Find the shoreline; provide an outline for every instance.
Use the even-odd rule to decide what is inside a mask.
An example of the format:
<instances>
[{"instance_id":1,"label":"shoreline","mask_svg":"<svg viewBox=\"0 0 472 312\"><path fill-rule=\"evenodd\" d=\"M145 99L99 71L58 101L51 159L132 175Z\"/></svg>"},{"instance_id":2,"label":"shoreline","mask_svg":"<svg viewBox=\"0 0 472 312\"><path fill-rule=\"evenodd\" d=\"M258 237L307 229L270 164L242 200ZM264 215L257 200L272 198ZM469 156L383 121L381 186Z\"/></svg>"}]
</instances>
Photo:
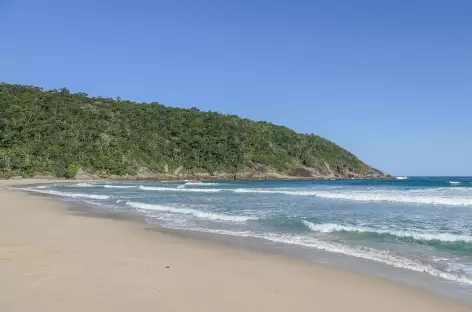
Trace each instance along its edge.
<instances>
[{"instance_id":1,"label":"shoreline","mask_svg":"<svg viewBox=\"0 0 472 312\"><path fill-rule=\"evenodd\" d=\"M52 310L104 310L125 311L131 309L155 309L163 311L284 311L295 308L302 311L312 311L315 307L328 311L347 309L358 311L396 311L400 310L431 311L471 311L472 307L451 299L387 280L363 275L327 265L281 255L276 255L218 243L213 243L165 230L149 231L154 225L136 222L126 222L117 218L90 218L88 213L71 213L75 205L47 196L29 194L23 191L6 189L6 185L11 186L46 183L91 182L76 180L10 180L0 182L0 291L0 307L7 311Z\"/></svg>"},{"instance_id":2,"label":"shoreline","mask_svg":"<svg viewBox=\"0 0 472 312\"><path fill-rule=\"evenodd\" d=\"M55 176L42 176L40 175L29 178L24 178L21 176L14 176L7 179L0 177L0 181L42 180L67 181L79 181L83 182L92 181L158 181L162 180L177 181L193 180L198 181L265 181L313 181L336 180L386 180L395 179L395 177L388 174L366 175L352 175L338 176L334 175L316 176L294 176L275 172L265 173L242 173L232 174L224 173L213 175L200 173L190 174L175 174L151 173L132 175L112 175L103 177L96 174L84 172L78 175L73 179L60 178Z\"/></svg>"}]
</instances>

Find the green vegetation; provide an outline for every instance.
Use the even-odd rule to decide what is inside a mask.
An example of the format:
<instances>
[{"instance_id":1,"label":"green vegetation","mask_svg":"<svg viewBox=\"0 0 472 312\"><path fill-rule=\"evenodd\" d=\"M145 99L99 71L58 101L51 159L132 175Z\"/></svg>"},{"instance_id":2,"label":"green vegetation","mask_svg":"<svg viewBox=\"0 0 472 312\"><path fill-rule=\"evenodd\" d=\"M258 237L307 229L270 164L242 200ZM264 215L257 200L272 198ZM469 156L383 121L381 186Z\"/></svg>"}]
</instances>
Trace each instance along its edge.
<instances>
[{"instance_id":1,"label":"green vegetation","mask_svg":"<svg viewBox=\"0 0 472 312\"><path fill-rule=\"evenodd\" d=\"M26 177L37 175L54 175L60 177L73 177L81 170L101 176L118 175L134 175L144 168L153 173L173 173L177 168L179 173L206 173L212 175L218 173L254 172L261 169L291 175L328 175L331 171L338 177L353 175L371 175L380 173L362 162L352 154L329 141L316 135L298 134L288 128L264 122L256 122L230 115L224 115L214 112L202 112L195 108L190 109L170 108L157 103L137 103L98 97L89 97L83 93L72 94L66 89L45 91L37 87L1 83L0 88L0 176L7 177L18 175Z\"/></svg>"}]
</instances>

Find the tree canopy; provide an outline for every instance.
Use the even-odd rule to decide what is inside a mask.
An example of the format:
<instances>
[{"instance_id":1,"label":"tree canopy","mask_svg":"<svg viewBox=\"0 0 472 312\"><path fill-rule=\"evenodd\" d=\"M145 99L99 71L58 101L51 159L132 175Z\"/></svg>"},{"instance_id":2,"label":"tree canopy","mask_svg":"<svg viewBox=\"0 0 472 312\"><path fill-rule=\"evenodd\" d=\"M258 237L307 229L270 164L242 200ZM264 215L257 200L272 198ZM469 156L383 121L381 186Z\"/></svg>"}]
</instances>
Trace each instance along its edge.
<instances>
[{"instance_id":1,"label":"tree canopy","mask_svg":"<svg viewBox=\"0 0 472 312\"><path fill-rule=\"evenodd\" d=\"M356 156L333 143L317 135L309 134L299 134L285 127L265 122L256 122L231 115L225 115L215 112L202 112L196 108L186 109L167 107L158 103L136 103L122 100L88 96L84 93L71 93L68 89L44 90L38 87L1 83L0 88L0 175L5 177L20 175L27 177L41 174L62 177L73 177L80 169L103 176L114 175L134 175L142 168L157 173L172 173L176 171L190 173L204 172L212 175L218 172L232 174L254 169L258 165L278 172L296 176L296 168L311 171L313 176L334 174L341 177L348 172L363 175L370 175L380 173L360 161Z\"/></svg>"}]
</instances>

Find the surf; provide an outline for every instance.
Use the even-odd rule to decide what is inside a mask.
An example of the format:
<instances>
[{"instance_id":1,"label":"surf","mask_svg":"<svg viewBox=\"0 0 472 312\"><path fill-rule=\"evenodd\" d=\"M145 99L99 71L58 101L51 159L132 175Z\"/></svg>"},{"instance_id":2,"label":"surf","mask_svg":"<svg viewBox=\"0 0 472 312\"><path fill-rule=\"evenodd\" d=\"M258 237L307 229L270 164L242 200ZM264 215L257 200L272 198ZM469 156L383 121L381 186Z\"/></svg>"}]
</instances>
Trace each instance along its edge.
<instances>
[{"instance_id":1,"label":"surf","mask_svg":"<svg viewBox=\"0 0 472 312\"><path fill-rule=\"evenodd\" d=\"M211 193L226 192L243 193L266 194L281 194L295 196L310 196L328 199L371 202L382 202L405 203L432 205L463 206L472 206L472 188L465 188L459 193L450 193L448 188L427 189L418 191L404 190L400 190L390 191L384 190L362 191L346 189L319 190L311 189L294 191L285 189L241 188L230 189L208 188L203 189L199 188L191 188L179 187L175 188L167 187L156 187L140 186L139 189L150 191L177 192Z\"/></svg>"},{"instance_id":2,"label":"surf","mask_svg":"<svg viewBox=\"0 0 472 312\"><path fill-rule=\"evenodd\" d=\"M398 231L386 229L380 229L364 227L346 226L331 223L317 224L304 220L302 222L310 231L322 233L345 232L365 233L384 234L402 238L411 238L416 240L427 241L456 242L461 242L472 243L472 236L464 235L460 235L449 233L426 232L408 231Z\"/></svg>"},{"instance_id":3,"label":"surf","mask_svg":"<svg viewBox=\"0 0 472 312\"><path fill-rule=\"evenodd\" d=\"M108 195L95 194L77 193L71 193L63 192L55 190L49 190L34 188L24 188L23 190L39 193L58 196L62 197L81 198L101 199L102 200L108 199L111 197Z\"/></svg>"},{"instance_id":4,"label":"surf","mask_svg":"<svg viewBox=\"0 0 472 312\"><path fill-rule=\"evenodd\" d=\"M145 203L129 201L125 204L136 209L151 211L169 212L179 214L187 214L192 215L198 218L210 220L228 221L237 222L245 222L251 220L256 220L260 218L256 217L235 215L231 215L208 212L203 211L190 208L176 207L164 205L150 204Z\"/></svg>"},{"instance_id":5,"label":"surf","mask_svg":"<svg viewBox=\"0 0 472 312\"><path fill-rule=\"evenodd\" d=\"M216 230L210 229L198 228L192 230L225 235L257 238L273 242L306 247L345 255L381 263L398 268L406 269L412 271L421 272L425 273L448 280L472 285L472 278L442 271L429 265L420 263L401 256L393 254L388 251L384 251L371 248L367 248L359 246L355 247L333 242L327 242L309 236L290 234L262 233L258 233L250 231L241 231L241 232L225 230Z\"/></svg>"},{"instance_id":6,"label":"surf","mask_svg":"<svg viewBox=\"0 0 472 312\"><path fill-rule=\"evenodd\" d=\"M102 187L106 188L110 188L123 189L136 188L136 186L122 185L115 185L111 184L107 184Z\"/></svg>"},{"instance_id":7,"label":"surf","mask_svg":"<svg viewBox=\"0 0 472 312\"><path fill-rule=\"evenodd\" d=\"M144 186L142 185L138 187L140 190L151 191L175 192L189 192L212 193L224 191L221 189L200 189L192 188L194 189L189 188L185 188L181 187L182 188L176 187L178 188L164 187L160 187Z\"/></svg>"}]
</instances>

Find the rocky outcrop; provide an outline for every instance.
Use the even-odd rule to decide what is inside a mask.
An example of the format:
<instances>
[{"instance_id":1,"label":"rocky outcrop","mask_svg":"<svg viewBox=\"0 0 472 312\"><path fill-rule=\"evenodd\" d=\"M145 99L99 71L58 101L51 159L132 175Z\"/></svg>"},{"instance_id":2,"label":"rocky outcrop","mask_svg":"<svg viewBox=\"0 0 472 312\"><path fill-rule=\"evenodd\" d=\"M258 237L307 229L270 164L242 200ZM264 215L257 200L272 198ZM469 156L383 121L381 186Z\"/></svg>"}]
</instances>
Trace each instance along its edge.
<instances>
[{"instance_id":1,"label":"rocky outcrop","mask_svg":"<svg viewBox=\"0 0 472 312\"><path fill-rule=\"evenodd\" d=\"M80 170L75 179L96 179L125 180L264 180L268 179L273 180L315 180L338 179L380 179L391 178L391 176L373 168L364 173L353 172L348 168L331 168L326 164L327 171L321 172L313 168L302 166L296 166L290 169L285 172L281 172L260 164L255 164L250 168L236 173L216 172L211 174L204 172L185 172L181 167L172 174L166 173L156 173L144 167L139 169L137 175L115 176L117 175L103 176L93 174Z\"/></svg>"}]
</instances>

